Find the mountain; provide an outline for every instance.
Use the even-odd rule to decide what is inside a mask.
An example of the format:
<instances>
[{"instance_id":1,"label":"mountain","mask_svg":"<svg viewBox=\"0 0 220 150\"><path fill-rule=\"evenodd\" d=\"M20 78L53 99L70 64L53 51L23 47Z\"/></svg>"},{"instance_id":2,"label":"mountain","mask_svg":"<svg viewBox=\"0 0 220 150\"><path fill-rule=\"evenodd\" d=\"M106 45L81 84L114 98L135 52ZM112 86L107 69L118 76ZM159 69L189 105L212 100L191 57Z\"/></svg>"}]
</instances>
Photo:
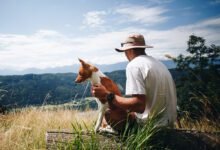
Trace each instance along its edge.
<instances>
[{"instance_id":1,"label":"mountain","mask_svg":"<svg viewBox=\"0 0 220 150\"><path fill-rule=\"evenodd\" d=\"M176 64L171 60L161 60L161 61L168 69L172 69L176 68Z\"/></svg>"},{"instance_id":2,"label":"mountain","mask_svg":"<svg viewBox=\"0 0 220 150\"><path fill-rule=\"evenodd\" d=\"M86 97L91 97L90 88L90 84L87 82L80 84L75 83L74 81L77 75L76 73L58 73L56 74L34 74L18 75L0 76L0 105L11 106L16 106L21 107L31 105L55 104L61 104L66 102L75 101L79 102ZM117 70L119 71L106 72L104 73L116 83L123 94L125 93L125 87L126 77L125 70ZM174 80L179 78L183 74L175 69L170 69L171 74L174 78Z\"/></svg>"},{"instance_id":3,"label":"mountain","mask_svg":"<svg viewBox=\"0 0 220 150\"><path fill-rule=\"evenodd\" d=\"M78 72L79 64L75 64L73 65L69 65L60 67L46 68L45 69L31 68L20 71L7 69L0 69L0 75L21 75L33 73L34 74L54 73L67 73L69 72L76 73ZM121 62L119 63L112 64L106 65L107 64L101 65L94 65L96 66L103 72L110 72L118 70L123 70L125 69L128 62ZM170 60L161 60L161 62L165 64L169 70L170 69L175 68L176 66L174 62Z\"/></svg>"},{"instance_id":4,"label":"mountain","mask_svg":"<svg viewBox=\"0 0 220 150\"><path fill-rule=\"evenodd\" d=\"M0 76L0 105L11 106L15 106L19 107L31 105L35 105L52 104L56 104L63 103L71 101L80 101L86 97L91 96L89 82L87 82L80 84L75 83L74 81L77 75L76 73L59 73L57 74L39 74L41 75L36 74L16 75L4 76ZM115 71L106 73L107 77L108 76L117 83L122 93L124 93L125 85L125 79L126 79L124 70Z\"/></svg>"}]
</instances>

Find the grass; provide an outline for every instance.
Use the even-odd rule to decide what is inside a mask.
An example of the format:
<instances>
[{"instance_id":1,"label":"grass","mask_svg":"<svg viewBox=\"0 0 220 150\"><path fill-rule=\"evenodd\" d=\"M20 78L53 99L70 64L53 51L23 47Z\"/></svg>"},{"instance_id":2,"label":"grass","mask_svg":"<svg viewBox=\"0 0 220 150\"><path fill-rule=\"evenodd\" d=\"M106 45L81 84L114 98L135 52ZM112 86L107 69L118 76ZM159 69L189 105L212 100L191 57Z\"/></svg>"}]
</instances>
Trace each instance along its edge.
<instances>
[{"instance_id":1,"label":"grass","mask_svg":"<svg viewBox=\"0 0 220 150\"><path fill-rule=\"evenodd\" d=\"M129 132L127 137L124 143L125 147L132 150L135 149L147 149L145 148L152 149L163 149L163 147L157 147L157 145L156 144L151 142L156 134L160 132L163 128L164 127L160 127L156 126L157 121L162 117L163 113L163 111L161 111L158 115L152 118L149 118L147 122L142 126L141 127L137 127L137 131L132 131L132 130Z\"/></svg>"},{"instance_id":2,"label":"grass","mask_svg":"<svg viewBox=\"0 0 220 150\"><path fill-rule=\"evenodd\" d=\"M85 121L88 129L92 127L95 119L96 113L95 111L91 111L81 112L73 110L62 110L50 111L32 107L33 108L25 108L18 112L13 112L3 116L4 115L0 116L0 149L5 150L10 150L17 149L15 150L31 149L45 149L45 131L53 129L72 129L72 124L78 124L83 125Z\"/></svg>"},{"instance_id":3,"label":"grass","mask_svg":"<svg viewBox=\"0 0 220 150\"><path fill-rule=\"evenodd\" d=\"M199 120L194 120L187 118L189 117L183 117L185 118L181 118L180 122L181 122L182 129L191 130L195 130L203 132L219 132L220 130L220 123L219 119L218 121L212 121L204 117ZM178 128L177 125L176 128Z\"/></svg>"},{"instance_id":4,"label":"grass","mask_svg":"<svg viewBox=\"0 0 220 150\"><path fill-rule=\"evenodd\" d=\"M99 149L102 145L96 137L94 133L91 136L92 141L86 143L83 139L80 132L82 130L89 130L93 129L94 123L96 119L97 115L96 111L89 110L82 112L74 110L52 109L52 110L39 107L31 107L27 108L24 108L17 112L12 112L6 115L0 115L0 150L8 150L39 149L45 149L45 135L46 131L53 129L65 129L74 130L78 132L78 139L73 141L67 146L71 147L71 145L77 145L79 149ZM154 119L143 128L139 130L136 134L130 133L127 139L123 141L124 146L129 147L128 149L135 149L139 148L141 149L143 145L147 145L151 147L155 147L149 141L150 138L159 131L157 127L156 129L153 125ZM190 120L186 118L182 118L180 121L182 126L184 129L204 131L213 132L220 130L219 123L209 121L205 118L199 121Z\"/></svg>"}]
</instances>

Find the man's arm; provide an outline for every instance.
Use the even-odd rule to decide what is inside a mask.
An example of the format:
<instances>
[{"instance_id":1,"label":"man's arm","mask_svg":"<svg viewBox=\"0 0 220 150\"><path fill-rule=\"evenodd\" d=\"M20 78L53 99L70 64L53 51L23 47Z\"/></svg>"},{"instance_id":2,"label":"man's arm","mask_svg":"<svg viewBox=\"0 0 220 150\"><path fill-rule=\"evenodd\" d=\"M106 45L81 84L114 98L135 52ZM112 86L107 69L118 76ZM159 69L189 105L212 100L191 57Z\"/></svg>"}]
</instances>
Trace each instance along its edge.
<instances>
[{"instance_id":1,"label":"man's arm","mask_svg":"<svg viewBox=\"0 0 220 150\"><path fill-rule=\"evenodd\" d=\"M125 110L128 110L132 112L143 113L145 109L146 103L146 96L144 95L132 95L132 97L127 98L116 95L115 94L115 98L112 102L114 105ZM107 102L106 101L106 96L110 93L105 87L101 85L97 85L92 87L92 93L95 97L99 98L102 102L103 103Z\"/></svg>"},{"instance_id":2,"label":"man's arm","mask_svg":"<svg viewBox=\"0 0 220 150\"><path fill-rule=\"evenodd\" d=\"M143 113L145 109L146 103L146 96L144 95L132 95L132 97L127 98L116 95L114 100L111 102L118 107L122 108L123 109L128 110L132 112Z\"/></svg>"}]
</instances>

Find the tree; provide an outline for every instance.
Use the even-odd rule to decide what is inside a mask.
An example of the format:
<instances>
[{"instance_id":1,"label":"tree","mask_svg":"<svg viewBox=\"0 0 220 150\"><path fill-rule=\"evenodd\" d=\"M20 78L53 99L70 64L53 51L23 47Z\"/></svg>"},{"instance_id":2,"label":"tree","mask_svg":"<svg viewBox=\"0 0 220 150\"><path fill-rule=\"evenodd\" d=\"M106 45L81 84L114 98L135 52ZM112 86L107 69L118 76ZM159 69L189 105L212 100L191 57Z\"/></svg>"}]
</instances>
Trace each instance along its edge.
<instances>
[{"instance_id":1,"label":"tree","mask_svg":"<svg viewBox=\"0 0 220 150\"><path fill-rule=\"evenodd\" d=\"M193 35L189 37L187 52L190 54L186 56L182 55L182 54L175 58L171 57L168 54L167 57L172 59L177 65L177 70L181 71L183 75L178 81L176 81L177 86L178 104L181 110L189 112L191 118L199 118L204 115L208 118L215 118L219 116L220 112L220 100L219 102L220 94L220 62L220 46L211 45L206 47L204 38Z\"/></svg>"},{"instance_id":2,"label":"tree","mask_svg":"<svg viewBox=\"0 0 220 150\"><path fill-rule=\"evenodd\" d=\"M5 113L7 109L2 103L3 103L3 98L8 91L6 90L0 89L0 114L3 113L1 114L5 114ZM0 81L0 83L1 83L1 82Z\"/></svg>"}]
</instances>

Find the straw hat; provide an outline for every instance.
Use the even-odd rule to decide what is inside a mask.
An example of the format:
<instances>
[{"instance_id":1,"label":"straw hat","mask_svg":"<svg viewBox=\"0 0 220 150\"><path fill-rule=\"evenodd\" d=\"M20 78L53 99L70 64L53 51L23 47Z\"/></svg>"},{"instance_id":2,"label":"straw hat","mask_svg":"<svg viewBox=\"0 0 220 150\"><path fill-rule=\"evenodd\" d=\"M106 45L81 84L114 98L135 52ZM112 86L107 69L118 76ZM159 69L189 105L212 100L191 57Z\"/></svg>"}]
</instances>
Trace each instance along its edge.
<instances>
[{"instance_id":1,"label":"straw hat","mask_svg":"<svg viewBox=\"0 0 220 150\"><path fill-rule=\"evenodd\" d=\"M133 34L129 36L128 36L124 42L122 43L121 44L121 48L115 48L115 50L119 52L123 52L129 49L138 48L153 48L153 46L146 45L145 42L144 36L140 34Z\"/></svg>"}]
</instances>

